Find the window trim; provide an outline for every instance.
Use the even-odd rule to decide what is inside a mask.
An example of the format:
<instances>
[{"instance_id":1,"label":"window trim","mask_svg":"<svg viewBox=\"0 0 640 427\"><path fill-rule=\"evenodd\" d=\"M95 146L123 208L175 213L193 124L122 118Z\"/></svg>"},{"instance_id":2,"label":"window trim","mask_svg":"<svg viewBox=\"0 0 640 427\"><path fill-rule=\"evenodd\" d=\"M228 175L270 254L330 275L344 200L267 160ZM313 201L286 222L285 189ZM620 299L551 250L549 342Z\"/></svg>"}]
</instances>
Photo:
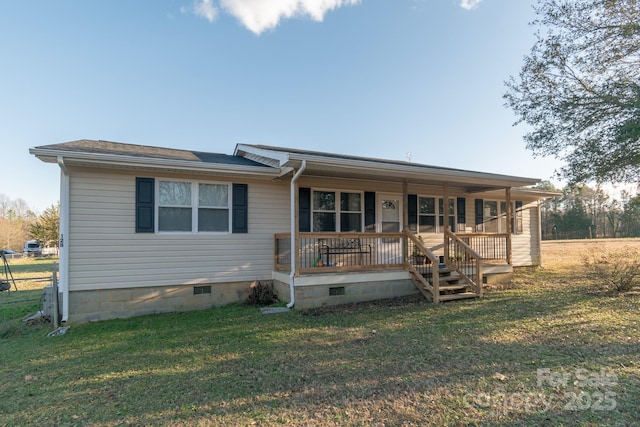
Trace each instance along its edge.
<instances>
[{"instance_id":1,"label":"window trim","mask_svg":"<svg viewBox=\"0 0 640 427\"><path fill-rule=\"evenodd\" d=\"M360 213L360 230L355 231L358 233L364 232L365 226L364 227L365 214L364 199L365 195L365 191L342 189L318 188L311 187L310 192L310 228L311 232L322 233L345 233L340 231L341 225L341 213ZM331 213L335 214L335 230L331 231L320 231L314 230L314 215L316 212L325 213ZM335 211L316 210L314 206L314 192L323 192L334 193ZM360 207L359 211L342 211L341 206L341 193L345 193L360 194Z\"/></svg>"},{"instance_id":2,"label":"window trim","mask_svg":"<svg viewBox=\"0 0 640 427\"><path fill-rule=\"evenodd\" d=\"M156 202L154 208L155 233L160 234L170 234L174 235L183 234L207 234L211 235L215 234L222 235L232 233L233 208L232 187L232 183L219 181L204 181L183 179L167 178L156 178L155 191L155 196ZM161 182L186 182L191 184L191 204L189 207L191 210L191 231L187 231L177 230L173 231L169 230L160 230L159 212L161 207L171 207L174 205L161 205L159 192ZM227 187L227 214L228 222L226 231L198 231L199 196L199 184L223 185ZM209 207L204 207L207 209L214 209Z\"/></svg>"}]
</instances>

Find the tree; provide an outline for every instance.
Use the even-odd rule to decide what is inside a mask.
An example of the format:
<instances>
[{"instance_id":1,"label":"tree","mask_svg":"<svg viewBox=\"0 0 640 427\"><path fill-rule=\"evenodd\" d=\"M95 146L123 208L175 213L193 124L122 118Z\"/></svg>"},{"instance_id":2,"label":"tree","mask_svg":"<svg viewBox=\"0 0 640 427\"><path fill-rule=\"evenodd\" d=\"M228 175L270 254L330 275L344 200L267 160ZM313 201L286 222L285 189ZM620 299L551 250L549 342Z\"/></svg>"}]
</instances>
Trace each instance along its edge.
<instances>
[{"instance_id":1,"label":"tree","mask_svg":"<svg viewBox=\"0 0 640 427\"><path fill-rule=\"evenodd\" d=\"M596 237L592 219L589 215L586 204L585 193L590 190L587 186L568 186L563 192L562 202L564 206L564 212L556 217L557 232L565 238L589 238Z\"/></svg>"},{"instance_id":2,"label":"tree","mask_svg":"<svg viewBox=\"0 0 640 427\"><path fill-rule=\"evenodd\" d=\"M622 223L621 228L625 237L640 237L640 195L637 195L625 201L621 221Z\"/></svg>"},{"instance_id":3,"label":"tree","mask_svg":"<svg viewBox=\"0 0 640 427\"><path fill-rule=\"evenodd\" d=\"M550 239L555 238L554 233L554 226L556 222L557 214L560 207L560 199L556 196L551 198L542 200L540 206L541 232L544 239ZM544 191L561 193L562 191L554 186L550 181L546 180L537 183L534 187L535 189Z\"/></svg>"},{"instance_id":4,"label":"tree","mask_svg":"<svg viewBox=\"0 0 640 427\"><path fill-rule=\"evenodd\" d=\"M517 123L526 123L533 129L524 136L527 147L536 155L552 155L566 162L559 174L571 183L581 183L593 180L597 182L632 182L640 180L640 0L540 0L535 9L538 18L531 24L538 28L536 34L537 40L525 60L517 80L513 76L506 83L505 103L518 115Z\"/></svg>"},{"instance_id":5,"label":"tree","mask_svg":"<svg viewBox=\"0 0 640 427\"><path fill-rule=\"evenodd\" d=\"M58 247L59 234L60 212L60 205L57 203L46 209L43 214L40 215L35 223L30 226L29 234L32 238L41 242L44 246L51 247L51 246Z\"/></svg>"},{"instance_id":6,"label":"tree","mask_svg":"<svg viewBox=\"0 0 640 427\"><path fill-rule=\"evenodd\" d=\"M0 248L7 248L21 251L24 243L27 238L30 225L34 223L36 216L23 199L12 200L3 194L0 194Z\"/></svg>"}]
</instances>

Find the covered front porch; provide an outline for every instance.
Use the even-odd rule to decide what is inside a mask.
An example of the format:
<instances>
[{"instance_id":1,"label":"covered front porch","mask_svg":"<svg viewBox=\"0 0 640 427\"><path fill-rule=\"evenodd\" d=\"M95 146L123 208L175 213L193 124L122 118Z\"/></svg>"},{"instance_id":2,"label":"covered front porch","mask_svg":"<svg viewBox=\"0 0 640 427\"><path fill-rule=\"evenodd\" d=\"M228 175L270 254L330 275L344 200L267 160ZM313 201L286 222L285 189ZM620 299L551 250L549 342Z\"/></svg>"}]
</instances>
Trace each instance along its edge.
<instances>
[{"instance_id":1,"label":"covered front porch","mask_svg":"<svg viewBox=\"0 0 640 427\"><path fill-rule=\"evenodd\" d=\"M308 297L312 304L331 304L379 299L420 291L431 301L438 302L450 299L481 297L483 280L488 274L510 273L515 265L530 265L536 257L539 227L534 216L539 196L525 187L538 183L536 179L433 166L408 162L271 147L238 145L236 154L281 168L282 174L278 179L289 184L290 231L274 235L273 279L284 299L289 299L289 306L307 308L306 302L300 303L300 296ZM516 235L517 263L513 262L514 235Z\"/></svg>"},{"instance_id":2,"label":"covered front porch","mask_svg":"<svg viewBox=\"0 0 640 427\"><path fill-rule=\"evenodd\" d=\"M438 302L456 299L482 297L484 279L487 275L511 273L513 268L509 254L509 236L505 233L456 233L446 230L443 235L443 243L434 247L427 245L406 227L401 233L319 233L307 232L297 233L293 241L290 233L275 234L274 279L281 283L294 278L294 292L303 295L312 295L316 305L378 299L415 293L416 287L429 301Z\"/></svg>"}]
</instances>

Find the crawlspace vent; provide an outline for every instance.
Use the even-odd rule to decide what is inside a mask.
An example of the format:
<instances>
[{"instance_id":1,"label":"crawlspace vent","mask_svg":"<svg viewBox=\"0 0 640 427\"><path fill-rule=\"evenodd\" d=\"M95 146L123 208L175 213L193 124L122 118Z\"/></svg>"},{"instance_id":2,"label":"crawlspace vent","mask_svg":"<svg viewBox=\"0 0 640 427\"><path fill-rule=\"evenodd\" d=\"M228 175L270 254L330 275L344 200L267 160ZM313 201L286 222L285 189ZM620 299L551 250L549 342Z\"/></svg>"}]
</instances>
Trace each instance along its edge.
<instances>
[{"instance_id":1,"label":"crawlspace vent","mask_svg":"<svg viewBox=\"0 0 640 427\"><path fill-rule=\"evenodd\" d=\"M332 296L345 295L345 287L333 287L329 288L329 295Z\"/></svg>"},{"instance_id":2,"label":"crawlspace vent","mask_svg":"<svg viewBox=\"0 0 640 427\"><path fill-rule=\"evenodd\" d=\"M194 286L193 289L193 293L194 295L211 294L211 286Z\"/></svg>"}]
</instances>

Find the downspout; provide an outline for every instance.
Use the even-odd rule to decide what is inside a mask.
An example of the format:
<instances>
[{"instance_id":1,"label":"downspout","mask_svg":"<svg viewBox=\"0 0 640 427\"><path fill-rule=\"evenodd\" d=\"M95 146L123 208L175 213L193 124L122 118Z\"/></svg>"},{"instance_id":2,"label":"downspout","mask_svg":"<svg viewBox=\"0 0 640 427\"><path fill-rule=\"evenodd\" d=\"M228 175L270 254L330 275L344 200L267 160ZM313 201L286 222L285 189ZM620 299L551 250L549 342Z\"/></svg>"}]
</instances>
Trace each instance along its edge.
<instances>
[{"instance_id":1,"label":"downspout","mask_svg":"<svg viewBox=\"0 0 640 427\"><path fill-rule=\"evenodd\" d=\"M65 322L68 320L69 310L69 284L68 280L69 260L69 249L68 245L69 239L69 176L68 171L62 156L57 156L57 162L61 170L60 179L60 219L59 242L59 288L62 292L63 296L63 304L62 321Z\"/></svg>"},{"instance_id":2,"label":"downspout","mask_svg":"<svg viewBox=\"0 0 640 427\"><path fill-rule=\"evenodd\" d=\"M296 196L297 181L306 169L306 160L302 160L301 167L293 176L290 185L290 205L291 241L290 245L291 249L291 271L289 277L290 301L287 305L288 308L294 307L295 299L294 278L296 273L297 247L297 230L298 224L296 206L297 194Z\"/></svg>"}]
</instances>

